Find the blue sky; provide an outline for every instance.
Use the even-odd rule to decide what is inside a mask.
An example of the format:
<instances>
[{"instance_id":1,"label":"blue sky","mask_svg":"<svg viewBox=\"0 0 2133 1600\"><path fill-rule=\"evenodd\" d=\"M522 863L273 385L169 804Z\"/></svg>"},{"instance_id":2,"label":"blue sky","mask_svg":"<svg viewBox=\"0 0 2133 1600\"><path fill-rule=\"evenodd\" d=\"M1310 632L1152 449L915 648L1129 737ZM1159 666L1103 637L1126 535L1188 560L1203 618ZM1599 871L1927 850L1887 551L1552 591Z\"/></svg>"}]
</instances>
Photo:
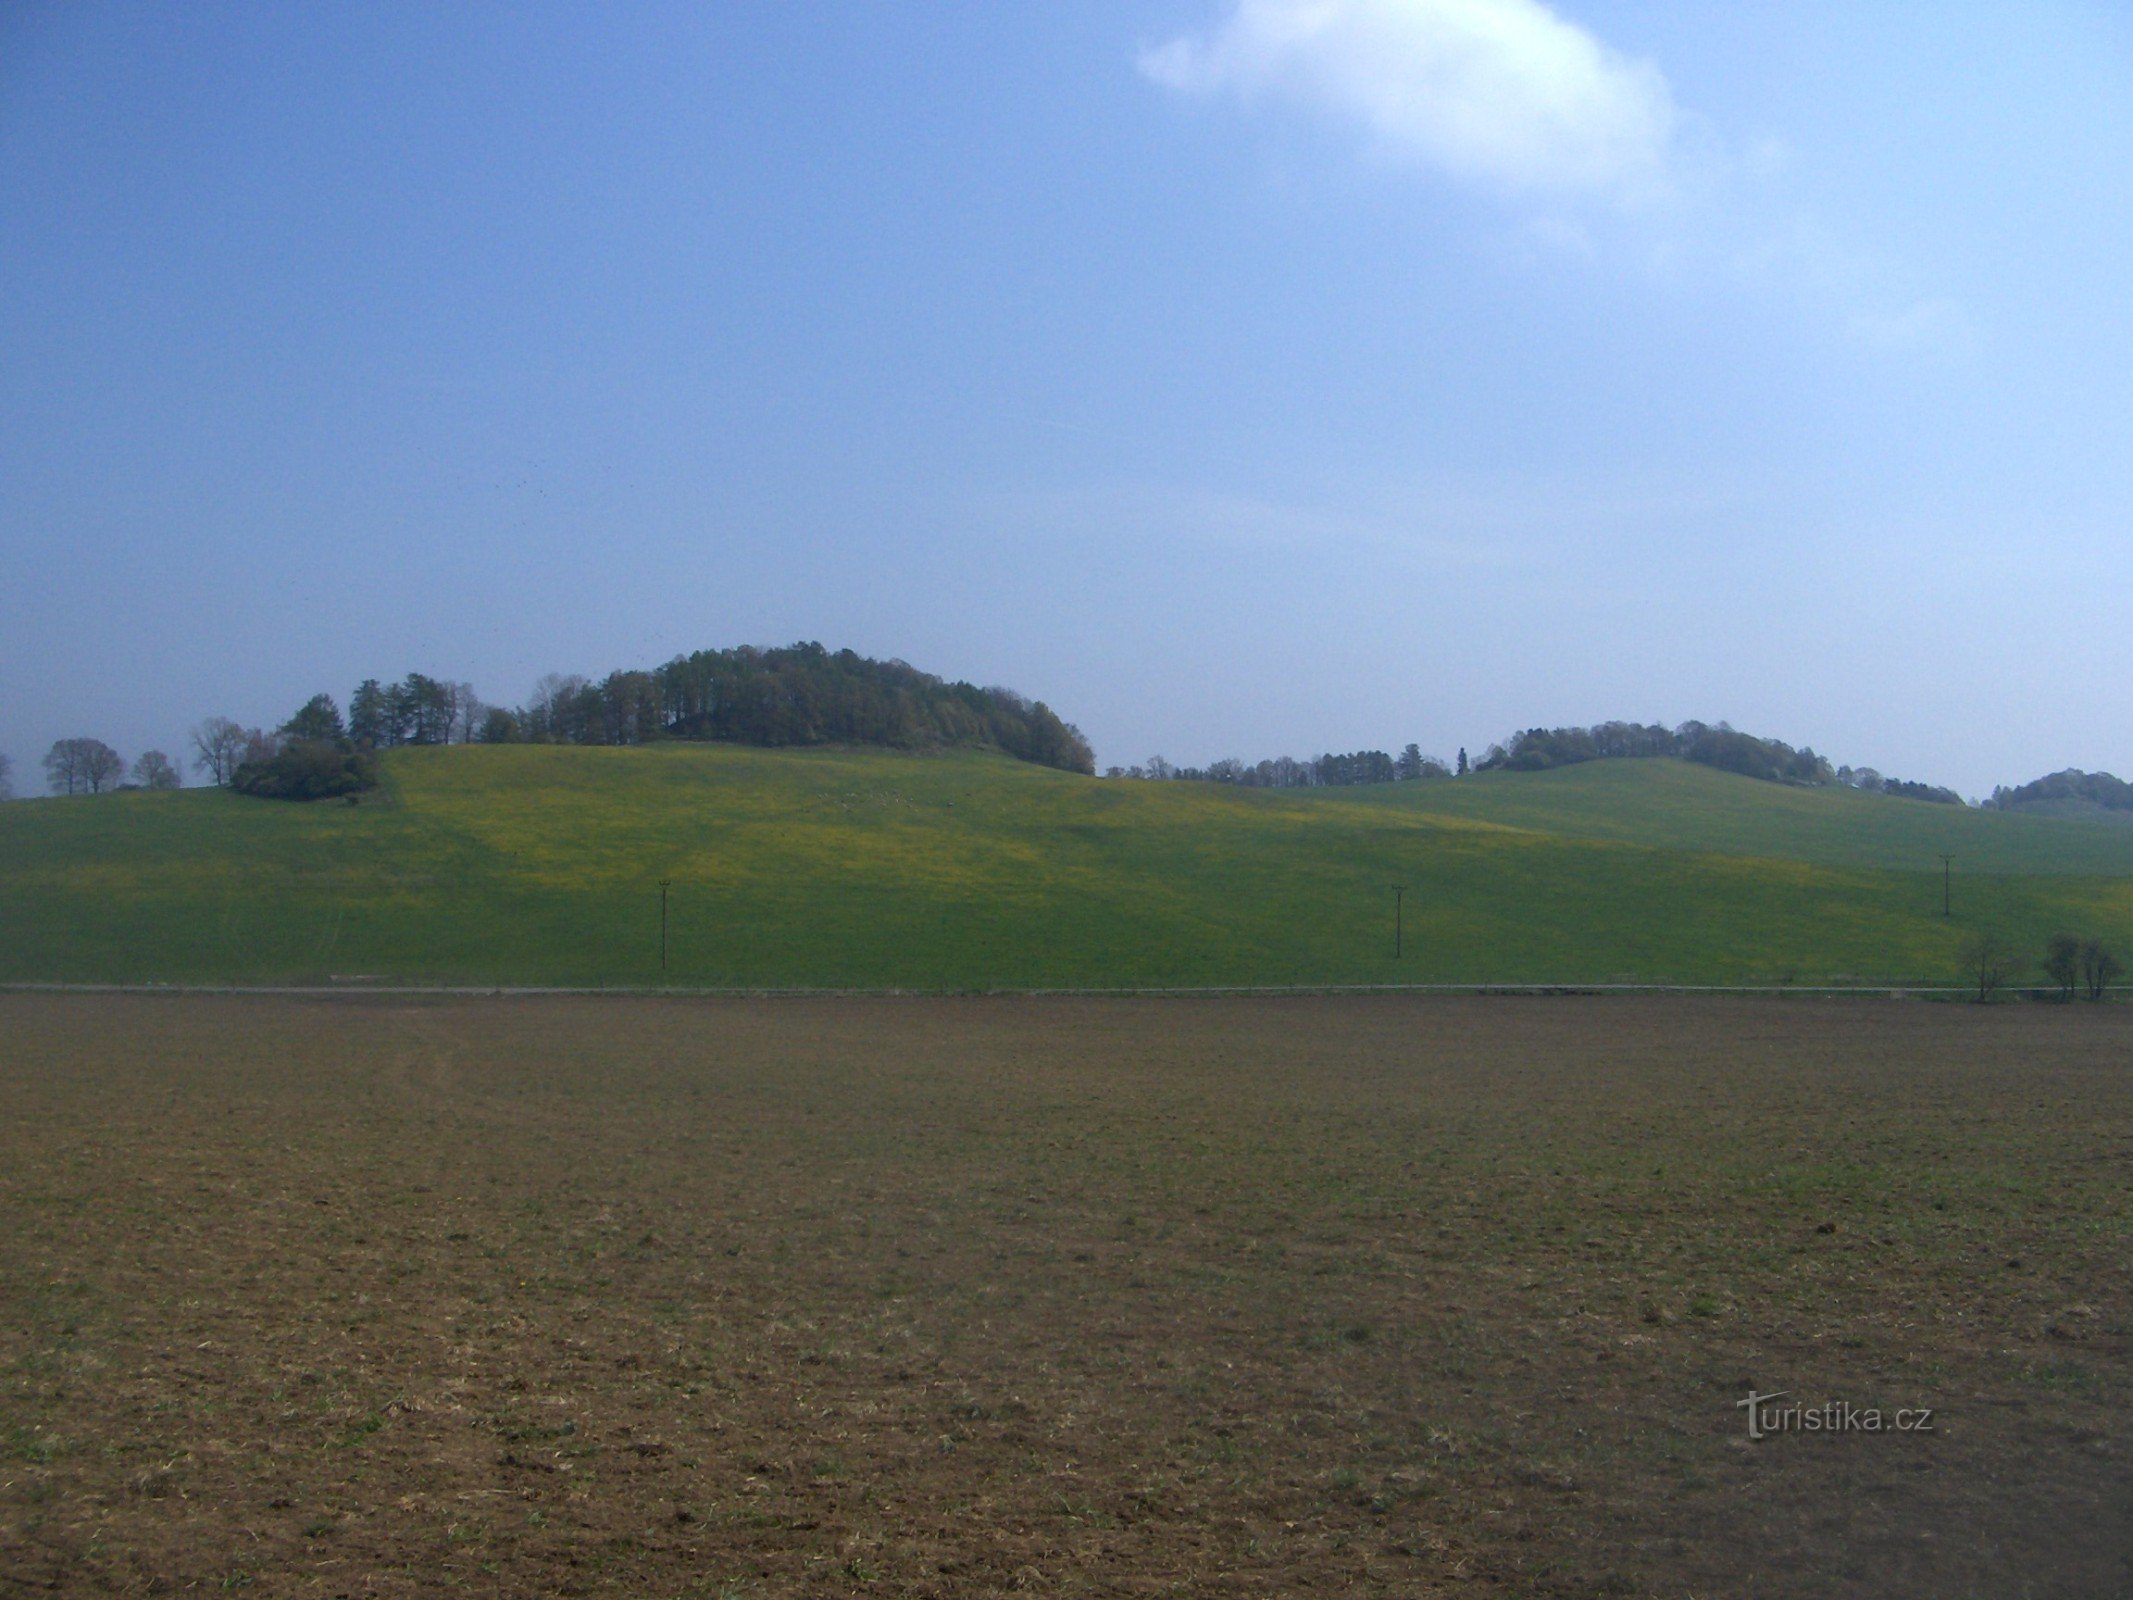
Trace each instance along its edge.
<instances>
[{"instance_id":1,"label":"blue sky","mask_svg":"<svg viewBox=\"0 0 2133 1600\"><path fill-rule=\"evenodd\" d=\"M0 12L0 740L23 791L56 736L175 751L204 715L273 723L311 693L421 669L515 703L546 670L600 674L705 646L815 638L1043 697L1084 727L1105 763L1404 745L1448 755L1536 722L1717 719L1975 794L2066 765L2133 771L2128 507L2133 507L2133 13L2106 5L1566 5L1519 0L1079 0L1074 6L782 4L710 7L12 5Z\"/></svg>"}]
</instances>

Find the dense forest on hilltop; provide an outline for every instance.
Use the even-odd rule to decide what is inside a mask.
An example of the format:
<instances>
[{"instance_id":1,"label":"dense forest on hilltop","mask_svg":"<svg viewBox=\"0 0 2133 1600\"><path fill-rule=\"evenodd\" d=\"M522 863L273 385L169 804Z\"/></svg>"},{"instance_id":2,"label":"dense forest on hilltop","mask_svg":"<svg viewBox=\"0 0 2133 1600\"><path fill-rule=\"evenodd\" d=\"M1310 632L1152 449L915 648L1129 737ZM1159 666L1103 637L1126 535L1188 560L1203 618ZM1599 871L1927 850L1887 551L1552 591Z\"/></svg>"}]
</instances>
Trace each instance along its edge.
<instances>
[{"instance_id":1,"label":"dense forest on hilltop","mask_svg":"<svg viewBox=\"0 0 2133 1600\"><path fill-rule=\"evenodd\" d=\"M1996 788L1987 804L2000 809L2069 812L2100 810L2133 813L2133 785L2108 772L2089 773L2071 767L2019 786Z\"/></svg>"},{"instance_id":2,"label":"dense forest on hilltop","mask_svg":"<svg viewBox=\"0 0 2133 1600\"><path fill-rule=\"evenodd\" d=\"M1028 762L1092 774L1094 757L1084 736L1045 706L1008 689L946 681L896 660L882 661L803 642L789 647L700 651L650 670L619 670L598 681L550 673L521 708L485 705L469 686L413 673L397 684L366 679L351 696L346 721L330 695L316 695L273 733L244 729L224 718L208 719L193 736L199 766L216 781L255 796L309 800L354 794L375 784L374 752L403 745L545 743L628 746L673 740L729 742L769 747L850 744L907 750L990 749Z\"/></svg>"},{"instance_id":3,"label":"dense forest on hilltop","mask_svg":"<svg viewBox=\"0 0 2133 1600\"><path fill-rule=\"evenodd\" d=\"M1093 755L1085 738L1046 706L1005 688L947 682L898 660L880 661L810 642L782 648L741 647L692 653L651 670L617 671L597 684L577 678L544 678L531 703L515 712L492 707L481 720L478 736L489 742L533 741L630 746L662 739L725 741L772 747L846 743L904 749L987 748L1033 763L1086 773L1093 772Z\"/></svg>"}]
</instances>

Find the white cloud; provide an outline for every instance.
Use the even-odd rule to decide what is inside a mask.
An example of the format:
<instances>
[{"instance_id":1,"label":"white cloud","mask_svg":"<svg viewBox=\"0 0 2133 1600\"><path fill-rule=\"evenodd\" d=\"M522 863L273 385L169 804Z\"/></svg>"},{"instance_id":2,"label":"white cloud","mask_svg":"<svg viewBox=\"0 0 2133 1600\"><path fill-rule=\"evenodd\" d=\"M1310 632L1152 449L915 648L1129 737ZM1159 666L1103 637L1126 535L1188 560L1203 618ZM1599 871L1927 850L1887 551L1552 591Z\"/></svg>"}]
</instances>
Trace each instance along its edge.
<instances>
[{"instance_id":1,"label":"white cloud","mask_svg":"<svg viewBox=\"0 0 2133 1600\"><path fill-rule=\"evenodd\" d=\"M1634 205L1667 193L1678 118L1669 87L1656 65L1617 53L1537 0L1237 0L1233 14L1209 35L1182 37L1142 53L1139 65L1148 78L1184 94L1286 99L1362 122L1393 149L1422 159L1457 178L1522 196L1587 197Z\"/></svg>"}]
</instances>

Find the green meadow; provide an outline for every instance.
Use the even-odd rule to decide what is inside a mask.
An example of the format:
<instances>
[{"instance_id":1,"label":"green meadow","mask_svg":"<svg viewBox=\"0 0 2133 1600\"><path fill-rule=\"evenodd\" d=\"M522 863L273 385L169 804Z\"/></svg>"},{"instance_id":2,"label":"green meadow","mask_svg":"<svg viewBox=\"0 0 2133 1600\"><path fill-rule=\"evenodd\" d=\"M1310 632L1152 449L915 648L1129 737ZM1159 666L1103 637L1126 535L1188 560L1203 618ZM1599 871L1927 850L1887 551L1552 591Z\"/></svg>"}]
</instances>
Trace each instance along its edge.
<instances>
[{"instance_id":1,"label":"green meadow","mask_svg":"<svg viewBox=\"0 0 2133 1600\"><path fill-rule=\"evenodd\" d=\"M1963 939L1988 926L2034 948L2061 929L2133 946L2133 829L2106 821L1979 812L1856 793L1786 788L1662 759L1349 790L1257 791L1196 784L1096 780L994 757L675 744L629 749L540 746L406 748L386 758L384 790L359 805L277 803L201 789L0 805L0 978L8 981L301 983L353 978L428 983L974 989L1210 985L1955 982ZM1941 852L1954 855L1954 916L1941 916ZM1404 949L1394 955L1394 885L1405 886ZM660 879L668 880L667 965L661 972Z\"/></svg>"}]
</instances>

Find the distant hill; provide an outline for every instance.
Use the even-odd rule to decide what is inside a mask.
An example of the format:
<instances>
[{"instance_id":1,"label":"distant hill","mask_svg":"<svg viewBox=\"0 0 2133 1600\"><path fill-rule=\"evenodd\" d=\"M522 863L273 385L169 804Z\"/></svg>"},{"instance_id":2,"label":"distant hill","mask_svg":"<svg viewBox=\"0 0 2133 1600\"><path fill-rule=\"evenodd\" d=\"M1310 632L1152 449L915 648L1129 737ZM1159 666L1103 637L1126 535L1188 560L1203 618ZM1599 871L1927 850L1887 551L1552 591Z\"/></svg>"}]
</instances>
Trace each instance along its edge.
<instances>
[{"instance_id":1,"label":"distant hill","mask_svg":"<svg viewBox=\"0 0 2133 1600\"><path fill-rule=\"evenodd\" d=\"M2107 772L2088 773L2071 767L2015 788L1996 788L1988 804L1998 809L2043 815L2064 816L2106 814L2133 820L2133 785Z\"/></svg>"},{"instance_id":2,"label":"distant hill","mask_svg":"<svg viewBox=\"0 0 2133 1600\"><path fill-rule=\"evenodd\" d=\"M283 983L345 976L415 982L658 984L660 880L668 882L668 981L678 985L957 989L1215 984L1950 981L1964 937L1988 925L2032 949L2061 929L2133 946L2133 830L2100 822L1911 803L1855 790L1764 783L1674 759L1600 760L1544 771L1349 788L1278 789L1100 780L975 750L916 755L845 747L783 750L672 741L631 748L538 744L402 747L380 755L381 792L357 804L271 805L212 788L0 805L0 979ZM1953 918L1941 918L1942 852L1953 853ZM1402 956L1393 958L1393 885L1404 888Z\"/></svg>"},{"instance_id":3,"label":"distant hill","mask_svg":"<svg viewBox=\"0 0 2133 1600\"><path fill-rule=\"evenodd\" d=\"M1811 786L1839 786L1937 804L1962 805L1962 796L1945 786L1888 778L1872 768L1834 766L1810 747L1796 748L1780 740L1746 734L1723 722L1713 725L1691 720L1672 728L1618 721L1585 727L1531 728L1515 734L1507 743L1491 746L1477 765L1478 769L1535 772L1594 761L1631 758L1675 758L1762 781Z\"/></svg>"}]
</instances>

